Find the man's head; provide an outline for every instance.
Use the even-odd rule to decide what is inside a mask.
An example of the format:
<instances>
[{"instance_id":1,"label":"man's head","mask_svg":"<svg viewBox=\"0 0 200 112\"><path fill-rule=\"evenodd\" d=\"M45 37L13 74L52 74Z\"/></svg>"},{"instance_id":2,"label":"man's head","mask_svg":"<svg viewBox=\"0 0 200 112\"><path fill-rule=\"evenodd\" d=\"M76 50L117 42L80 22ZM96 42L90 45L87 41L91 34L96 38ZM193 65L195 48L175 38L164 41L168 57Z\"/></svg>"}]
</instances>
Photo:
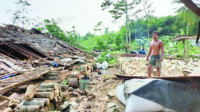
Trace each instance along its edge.
<instances>
[{"instance_id":1,"label":"man's head","mask_svg":"<svg viewBox=\"0 0 200 112\"><path fill-rule=\"evenodd\" d=\"M155 41L155 38L157 40L158 39L158 35L157 31L153 31L152 33L152 37Z\"/></svg>"}]
</instances>

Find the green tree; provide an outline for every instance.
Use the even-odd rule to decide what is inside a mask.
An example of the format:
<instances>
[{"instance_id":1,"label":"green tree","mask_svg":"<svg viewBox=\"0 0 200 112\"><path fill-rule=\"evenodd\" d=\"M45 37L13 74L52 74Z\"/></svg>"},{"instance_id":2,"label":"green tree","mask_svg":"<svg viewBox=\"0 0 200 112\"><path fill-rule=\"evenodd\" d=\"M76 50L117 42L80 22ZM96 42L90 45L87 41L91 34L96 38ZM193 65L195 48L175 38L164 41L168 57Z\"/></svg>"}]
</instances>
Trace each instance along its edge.
<instances>
[{"instance_id":1,"label":"green tree","mask_svg":"<svg viewBox=\"0 0 200 112\"><path fill-rule=\"evenodd\" d=\"M44 19L45 28L47 29L48 33L49 33L58 38L64 41L70 42L69 41L69 40L66 36L64 32L57 24L54 19L50 20L46 19L45 21Z\"/></svg>"},{"instance_id":2,"label":"green tree","mask_svg":"<svg viewBox=\"0 0 200 112\"><path fill-rule=\"evenodd\" d=\"M113 15L111 16L115 19L113 20L117 20L120 19L124 14L126 18L125 20L127 21L125 21L126 33L126 43L130 42L131 44L131 36L130 38L131 34L130 29L129 23L130 25L129 19L129 15L130 15L128 11L132 9L136 9L134 8L142 1L140 0L135 0L130 3L127 3L127 0L120 0L116 1L112 0L114 1L110 0L104 0L101 5L102 9L103 10L107 9L112 6L112 7L113 8L108 11ZM139 11L137 9L134 13L137 14L135 13Z\"/></svg>"},{"instance_id":3,"label":"green tree","mask_svg":"<svg viewBox=\"0 0 200 112\"><path fill-rule=\"evenodd\" d=\"M174 3L178 4L180 6L177 8L177 12L178 16L176 17L183 18L184 22L188 23L187 24L186 27L186 31L185 31L187 35L191 34L192 32L191 30L190 32L190 27L191 27L197 24L199 19L197 15L196 15L189 9L184 5L183 6L182 2L179 1L181 0L174 0ZM200 5L198 4L197 4L198 6Z\"/></svg>"},{"instance_id":4,"label":"green tree","mask_svg":"<svg viewBox=\"0 0 200 112\"><path fill-rule=\"evenodd\" d=\"M95 25L95 26L93 30L97 33L95 34L101 34L102 28L102 21L101 21L99 22Z\"/></svg>"}]
</instances>

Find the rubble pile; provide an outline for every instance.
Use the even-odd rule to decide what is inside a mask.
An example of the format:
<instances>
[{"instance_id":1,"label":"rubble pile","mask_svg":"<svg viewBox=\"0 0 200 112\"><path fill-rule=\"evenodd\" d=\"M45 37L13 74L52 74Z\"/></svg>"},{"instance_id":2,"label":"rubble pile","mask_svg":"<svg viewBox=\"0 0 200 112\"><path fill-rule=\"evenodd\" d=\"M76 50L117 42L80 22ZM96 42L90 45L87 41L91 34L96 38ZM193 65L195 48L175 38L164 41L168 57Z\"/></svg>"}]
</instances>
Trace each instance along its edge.
<instances>
[{"instance_id":1,"label":"rubble pile","mask_svg":"<svg viewBox=\"0 0 200 112\"><path fill-rule=\"evenodd\" d=\"M84 91L79 89L73 88L69 85L69 100L68 100L64 102L70 105L70 112L78 111L79 112L123 112L125 109L124 105L119 102L116 96L116 87L122 82L119 80L117 80L113 74L115 74L119 72L119 70L115 68L110 68L107 70L97 70L102 72L99 75L97 71L93 71L91 72L91 76L89 80L88 88ZM76 71L72 73L70 74L77 74Z\"/></svg>"},{"instance_id":2,"label":"rubble pile","mask_svg":"<svg viewBox=\"0 0 200 112\"><path fill-rule=\"evenodd\" d=\"M73 65L78 65L82 63L85 63L87 54L83 51L67 43L62 41L57 38L50 35L44 34L35 30L26 30L22 28L16 26L10 25L5 26L7 27L0 27L0 97L1 101L0 102L0 111L6 109L17 110L16 106L19 106L18 102L22 102L24 98L25 91L28 90L28 85L32 84L37 85L45 82L51 79L54 83L58 84L64 80L65 80L66 74L67 69L73 68ZM55 102L62 102L61 89L59 89L58 92L53 91L54 94L49 95L55 97ZM15 90L19 96L23 96L16 102L14 102L14 105L9 105L10 103L13 104L15 98L9 97ZM34 109L39 110L38 106L32 107L30 108ZM28 111L25 105L22 110ZM57 72L52 75L51 72ZM34 91L29 92L34 94ZM45 96L48 94L43 95L43 93L41 95ZM33 98L37 97L37 95ZM46 89L49 90L49 88ZM54 108L54 103L53 106Z\"/></svg>"},{"instance_id":3,"label":"rubble pile","mask_svg":"<svg viewBox=\"0 0 200 112\"><path fill-rule=\"evenodd\" d=\"M120 72L115 68L111 68L107 69L108 65L102 69L97 69L96 64L92 56L88 58L85 52L48 34L44 34L35 30L28 30L8 24L6 27L0 27L0 75L0 111L18 111L22 112L55 111L68 111L72 112L76 111L85 112L91 111L92 112L101 112L105 111L110 112L120 112L124 111L124 107L117 99L115 93L115 89L121 81L116 79L113 74Z\"/></svg>"},{"instance_id":4,"label":"rubble pile","mask_svg":"<svg viewBox=\"0 0 200 112\"><path fill-rule=\"evenodd\" d=\"M200 72L200 60L197 60L191 59L187 61L178 60L174 59L172 60L168 59L164 59L164 62L163 60L162 65L161 76L168 76L166 77L173 76L190 76L189 72L190 73L197 72ZM121 57L118 59L120 64L121 72L124 72L124 74L132 76L147 76L147 69L148 63L144 57ZM155 69L154 67L153 73L155 74ZM194 75L196 74L192 74L190 75ZM197 73L196 75L198 75Z\"/></svg>"}]
</instances>

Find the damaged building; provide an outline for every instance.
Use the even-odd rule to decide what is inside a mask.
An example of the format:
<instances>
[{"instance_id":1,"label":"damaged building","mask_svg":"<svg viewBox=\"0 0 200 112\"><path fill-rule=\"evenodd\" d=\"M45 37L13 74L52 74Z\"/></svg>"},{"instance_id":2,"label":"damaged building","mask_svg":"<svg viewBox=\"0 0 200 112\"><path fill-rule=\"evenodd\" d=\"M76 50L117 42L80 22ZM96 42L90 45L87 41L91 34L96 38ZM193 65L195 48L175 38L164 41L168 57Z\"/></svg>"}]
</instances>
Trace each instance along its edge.
<instances>
[{"instance_id":1,"label":"damaged building","mask_svg":"<svg viewBox=\"0 0 200 112\"><path fill-rule=\"evenodd\" d=\"M87 55L84 51L59 39L40 32L36 32L36 30L26 30L22 28L16 26L10 25L5 26L7 27L0 26L0 99L5 99L0 101L0 111L6 107L8 102L3 100L7 99L3 95L7 93L20 85L25 85L30 81L40 78L50 78L43 76L53 71L59 70L63 70L63 73L65 68L70 68L74 64L78 64L84 62ZM55 76L60 78L58 80L64 79L60 76Z\"/></svg>"}]
</instances>

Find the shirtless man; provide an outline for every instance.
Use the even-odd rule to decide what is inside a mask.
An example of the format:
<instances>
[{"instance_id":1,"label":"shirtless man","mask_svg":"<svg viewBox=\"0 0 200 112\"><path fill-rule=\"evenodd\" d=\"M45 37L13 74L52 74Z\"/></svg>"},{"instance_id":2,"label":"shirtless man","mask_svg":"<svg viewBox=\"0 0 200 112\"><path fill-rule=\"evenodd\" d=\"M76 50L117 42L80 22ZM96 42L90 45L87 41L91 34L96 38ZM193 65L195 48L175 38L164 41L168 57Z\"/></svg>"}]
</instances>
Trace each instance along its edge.
<instances>
[{"instance_id":1,"label":"shirtless man","mask_svg":"<svg viewBox=\"0 0 200 112\"><path fill-rule=\"evenodd\" d=\"M148 72L148 77L151 77L151 74L152 66L155 66L157 69L157 76L160 77L161 61L163 61L164 50L163 43L161 40L158 40L158 36L157 31L155 31L152 33L153 41L151 41L150 45L150 49L148 54L146 60L149 61ZM149 59L149 55L150 57L150 62ZM161 50L161 55L160 53Z\"/></svg>"}]
</instances>

